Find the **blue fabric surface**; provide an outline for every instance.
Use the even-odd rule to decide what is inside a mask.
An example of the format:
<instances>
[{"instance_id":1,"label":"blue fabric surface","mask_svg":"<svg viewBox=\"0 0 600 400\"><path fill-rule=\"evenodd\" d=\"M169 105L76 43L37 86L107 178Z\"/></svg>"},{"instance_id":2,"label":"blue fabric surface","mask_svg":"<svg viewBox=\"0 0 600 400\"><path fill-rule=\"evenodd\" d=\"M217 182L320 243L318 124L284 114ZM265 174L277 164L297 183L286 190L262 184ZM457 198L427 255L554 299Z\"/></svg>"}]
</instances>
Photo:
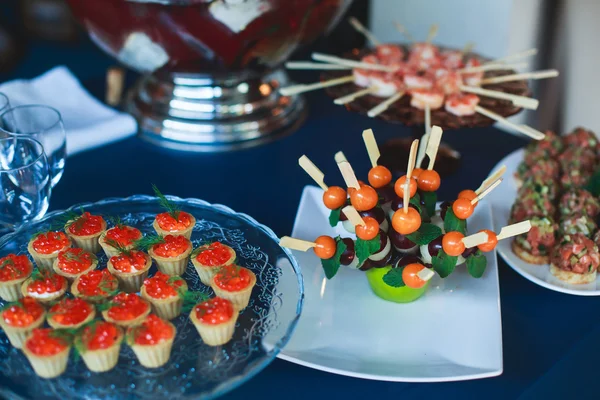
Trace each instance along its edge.
<instances>
[{"instance_id":1,"label":"blue fabric surface","mask_svg":"<svg viewBox=\"0 0 600 400\"><path fill-rule=\"evenodd\" d=\"M197 197L211 202L225 204L238 211L247 213L270 227L279 235L290 234L303 185L312 183L297 164L297 158L305 153L324 170L329 182L334 179L341 183L333 158L334 151L343 150L357 171L367 172L369 164L360 134L364 128L373 128L380 143L389 138L410 135L409 129L347 112L321 93L313 93L307 96L311 111L307 122L291 136L258 148L223 154L188 154L160 149L133 138L68 158L64 177L53 193L51 209L61 209L76 203L151 192L151 183L155 183L163 192L183 197ZM600 399L594 380L600 373L600 324L597 316L600 309L600 298L577 297L550 291L525 280L500 260L501 305L503 326L504 372L500 377L474 381L432 384L412 384L371 381L339 376L276 360L259 375L225 397L229 399L272 398L304 399L309 398L366 398L371 396L408 399L453 398L511 399L521 397L531 399L548 399L572 397L580 399ZM493 166L508 153L524 145L524 141L494 128L447 132L443 139L463 153L463 165L459 173L443 180L440 198L454 197L460 189L477 187ZM114 62L89 44L68 47L35 43L18 69L9 75L0 75L0 80L33 77L56 65L66 64L95 95L103 96L105 69Z\"/></svg>"}]
</instances>

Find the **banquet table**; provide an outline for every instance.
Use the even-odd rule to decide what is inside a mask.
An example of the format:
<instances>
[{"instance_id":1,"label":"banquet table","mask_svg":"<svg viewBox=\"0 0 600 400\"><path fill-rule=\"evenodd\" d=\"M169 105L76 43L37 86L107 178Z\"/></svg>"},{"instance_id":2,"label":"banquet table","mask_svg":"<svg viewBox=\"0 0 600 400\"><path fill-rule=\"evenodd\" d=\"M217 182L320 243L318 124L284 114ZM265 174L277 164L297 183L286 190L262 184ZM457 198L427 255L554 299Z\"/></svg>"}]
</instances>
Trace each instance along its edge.
<instances>
[{"instance_id":1,"label":"banquet table","mask_svg":"<svg viewBox=\"0 0 600 400\"><path fill-rule=\"evenodd\" d=\"M226 205L237 211L246 213L270 227L280 236L291 232L302 188L311 182L297 163L298 156L306 154L323 169L331 184L342 183L332 155L342 149L357 171L366 171L370 164L360 135L363 129L372 128L380 144L389 138L410 136L410 129L345 111L343 107L337 106L321 91L306 95L310 114L300 129L288 136L263 146L234 152L214 154L186 153L158 148L137 138L131 138L81 153L68 159L64 176L52 194L51 209L62 209L77 203L136 194L150 194L152 182L165 193L185 198L192 197ZM461 398L511 399L600 398L595 380L599 376L600 340L600 297L578 297L551 291L526 280L499 260L504 359L504 373L499 377L470 381L442 383L398 383L356 379L315 370L278 359L252 379L223 397L227 399L270 398L302 399L311 398L394 398L398 399ZM459 188L476 188L495 164L510 152L526 144L523 139L491 127L448 132L443 139L462 153L464 162L458 173L444 179L440 192L441 199L456 196ZM103 98L106 68L114 63L88 41L69 46L32 42L26 56L17 69L0 76L0 80L34 77L57 65L63 64L70 68L93 95Z\"/></svg>"}]
</instances>

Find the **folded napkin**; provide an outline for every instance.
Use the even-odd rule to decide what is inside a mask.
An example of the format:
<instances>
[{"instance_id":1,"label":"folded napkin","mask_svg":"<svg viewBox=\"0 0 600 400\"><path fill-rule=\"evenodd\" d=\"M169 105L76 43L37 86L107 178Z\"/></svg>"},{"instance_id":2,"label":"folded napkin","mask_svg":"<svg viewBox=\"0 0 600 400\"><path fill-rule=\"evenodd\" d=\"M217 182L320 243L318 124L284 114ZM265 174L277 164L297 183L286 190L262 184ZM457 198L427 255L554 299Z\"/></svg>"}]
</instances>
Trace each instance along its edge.
<instances>
[{"instance_id":1,"label":"folded napkin","mask_svg":"<svg viewBox=\"0 0 600 400\"><path fill-rule=\"evenodd\" d=\"M73 74L64 65L53 69L36 78L29 80L15 80L0 85L0 91L8 96L11 106L33 104L47 105L55 108L61 113L67 137L67 154L71 155L98 147L134 135L137 130L137 125L135 120L131 115L117 111L104 105L88 93L81 85Z\"/></svg>"}]
</instances>

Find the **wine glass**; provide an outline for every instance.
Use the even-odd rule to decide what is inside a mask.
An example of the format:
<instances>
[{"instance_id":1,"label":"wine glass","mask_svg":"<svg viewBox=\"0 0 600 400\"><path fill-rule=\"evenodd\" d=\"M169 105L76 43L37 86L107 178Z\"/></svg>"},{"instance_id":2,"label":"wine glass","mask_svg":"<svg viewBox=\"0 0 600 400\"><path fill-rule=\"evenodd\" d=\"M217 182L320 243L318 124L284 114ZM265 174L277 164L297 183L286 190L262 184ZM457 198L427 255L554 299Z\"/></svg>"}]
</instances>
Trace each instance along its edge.
<instances>
[{"instance_id":1,"label":"wine glass","mask_svg":"<svg viewBox=\"0 0 600 400\"><path fill-rule=\"evenodd\" d=\"M66 135L61 115L57 110L51 107L43 105L23 105L21 106L11 107L0 114L0 137L4 137L13 135L18 136L28 136L38 141L42 144L48 160L53 188L61 178L64 170L66 154Z\"/></svg>"},{"instance_id":2,"label":"wine glass","mask_svg":"<svg viewBox=\"0 0 600 400\"><path fill-rule=\"evenodd\" d=\"M15 229L27 222L36 220L42 217L48 209L51 192L51 178L49 165L42 144L32 138L12 136L0 139L0 226L11 229Z\"/></svg>"}]
</instances>

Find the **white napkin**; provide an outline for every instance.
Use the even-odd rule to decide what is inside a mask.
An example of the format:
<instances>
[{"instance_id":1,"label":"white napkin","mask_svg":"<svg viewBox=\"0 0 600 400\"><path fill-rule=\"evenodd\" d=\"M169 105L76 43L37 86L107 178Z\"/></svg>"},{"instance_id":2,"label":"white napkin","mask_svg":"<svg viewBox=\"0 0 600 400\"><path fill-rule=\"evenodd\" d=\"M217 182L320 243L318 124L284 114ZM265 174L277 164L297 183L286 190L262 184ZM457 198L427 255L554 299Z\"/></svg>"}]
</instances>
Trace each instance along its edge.
<instances>
[{"instance_id":1,"label":"white napkin","mask_svg":"<svg viewBox=\"0 0 600 400\"><path fill-rule=\"evenodd\" d=\"M67 154L71 155L117 141L135 134L137 130L137 125L135 120L131 115L114 110L100 102L86 91L69 69L63 66L59 66L31 80L15 80L0 85L0 91L8 96L11 106L31 104L38 104L47 105L55 108L61 113L67 135Z\"/></svg>"}]
</instances>

